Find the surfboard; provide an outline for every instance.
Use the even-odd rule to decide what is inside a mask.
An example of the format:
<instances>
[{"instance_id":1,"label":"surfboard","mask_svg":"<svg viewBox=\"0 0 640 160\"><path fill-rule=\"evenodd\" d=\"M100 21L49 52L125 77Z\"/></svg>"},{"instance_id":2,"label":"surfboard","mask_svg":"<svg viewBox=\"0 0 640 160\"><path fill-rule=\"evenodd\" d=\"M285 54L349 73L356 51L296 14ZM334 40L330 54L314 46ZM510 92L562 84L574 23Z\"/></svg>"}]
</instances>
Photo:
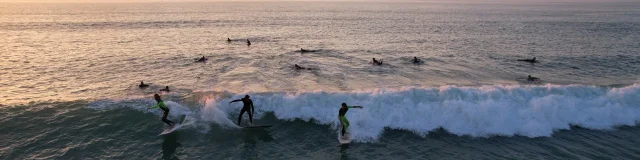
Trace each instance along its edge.
<instances>
[{"instance_id":1,"label":"surfboard","mask_svg":"<svg viewBox=\"0 0 640 160\"><path fill-rule=\"evenodd\" d=\"M339 137L338 139L341 144L347 144L351 142L351 137L350 133L346 132L344 136L343 135L342 137L340 133L338 133L338 137Z\"/></svg>"},{"instance_id":2,"label":"surfboard","mask_svg":"<svg viewBox=\"0 0 640 160\"><path fill-rule=\"evenodd\" d=\"M181 124L174 124L174 127L172 128L168 128L163 131L163 132L158 135L159 136L163 135L168 134L180 128L181 126Z\"/></svg>"},{"instance_id":3,"label":"surfboard","mask_svg":"<svg viewBox=\"0 0 640 160\"><path fill-rule=\"evenodd\" d=\"M193 118L187 115L184 115L181 120L179 124L174 124L174 127L169 129L169 128L166 129L161 133L157 136L165 135L173 132L179 129L183 126L190 125L194 123Z\"/></svg>"}]
</instances>

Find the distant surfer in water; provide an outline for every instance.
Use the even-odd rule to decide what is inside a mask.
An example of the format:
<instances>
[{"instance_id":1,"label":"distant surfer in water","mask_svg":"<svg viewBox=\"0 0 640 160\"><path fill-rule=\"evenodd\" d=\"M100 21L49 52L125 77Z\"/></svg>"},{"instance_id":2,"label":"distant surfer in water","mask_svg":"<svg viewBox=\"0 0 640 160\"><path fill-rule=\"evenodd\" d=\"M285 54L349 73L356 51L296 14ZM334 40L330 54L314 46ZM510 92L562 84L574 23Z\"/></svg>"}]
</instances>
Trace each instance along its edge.
<instances>
[{"instance_id":1,"label":"distant surfer in water","mask_svg":"<svg viewBox=\"0 0 640 160\"><path fill-rule=\"evenodd\" d=\"M374 58L372 60L372 64L377 65L382 65L383 64L382 60L379 61Z\"/></svg>"},{"instance_id":2,"label":"distant surfer in water","mask_svg":"<svg viewBox=\"0 0 640 160\"><path fill-rule=\"evenodd\" d=\"M300 51L302 53L311 52L315 52L319 50L308 50L301 48Z\"/></svg>"},{"instance_id":3,"label":"distant surfer in water","mask_svg":"<svg viewBox=\"0 0 640 160\"><path fill-rule=\"evenodd\" d=\"M227 42L231 42L232 41L229 37L227 40Z\"/></svg>"},{"instance_id":4,"label":"distant surfer in water","mask_svg":"<svg viewBox=\"0 0 640 160\"><path fill-rule=\"evenodd\" d=\"M530 74L527 78L528 81L539 81L540 79L536 77L532 77Z\"/></svg>"},{"instance_id":5,"label":"distant surfer in water","mask_svg":"<svg viewBox=\"0 0 640 160\"><path fill-rule=\"evenodd\" d=\"M252 43L248 40L250 39L247 39L247 45L250 46L251 44Z\"/></svg>"},{"instance_id":6,"label":"distant surfer in water","mask_svg":"<svg viewBox=\"0 0 640 160\"><path fill-rule=\"evenodd\" d=\"M243 102L243 107L240 112L240 114L238 118L238 126L239 124L240 126L242 117L245 112L248 112L250 120L250 125L254 124L252 122L253 119L252 118L254 111L254 106L252 100L251 100L249 95L245 95L245 97L241 99L234 100L228 103L231 103L241 101Z\"/></svg>"},{"instance_id":7,"label":"distant surfer in water","mask_svg":"<svg viewBox=\"0 0 640 160\"><path fill-rule=\"evenodd\" d=\"M206 59L204 55L202 58L201 56L201 58L196 61L198 62L204 62L208 60L207 57Z\"/></svg>"},{"instance_id":8,"label":"distant surfer in water","mask_svg":"<svg viewBox=\"0 0 640 160\"><path fill-rule=\"evenodd\" d=\"M341 134L343 137L346 132L346 131L349 126L349 122L345 116L345 115L349 108L358 108L362 109L364 107L360 106L347 106L347 104L346 103L342 103L340 110L339 108L339 113L338 118L340 122L342 130L341 133Z\"/></svg>"},{"instance_id":9,"label":"distant surfer in water","mask_svg":"<svg viewBox=\"0 0 640 160\"><path fill-rule=\"evenodd\" d=\"M156 94L154 94L154 98L157 102L157 104L151 107L147 108L147 110L157 108L159 108L163 110L163 115L161 120L165 123L169 125L170 126L169 129L173 128L174 127L174 123L171 121L167 119L167 117L169 113L170 110L169 109L164 103L161 99L160 95Z\"/></svg>"},{"instance_id":10,"label":"distant surfer in water","mask_svg":"<svg viewBox=\"0 0 640 160\"><path fill-rule=\"evenodd\" d=\"M145 88L150 86L148 85L143 83L143 82L142 80L139 86L139 88Z\"/></svg>"},{"instance_id":11,"label":"distant surfer in water","mask_svg":"<svg viewBox=\"0 0 640 160\"><path fill-rule=\"evenodd\" d=\"M415 64L421 63L420 62L420 60L416 57L415 56L412 62Z\"/></svg>"},{"instance_id":12,"label":"distant surfer in water","mask_svg":"<svg viewBox=\"0 0 640 160\"><path fill-rule=\"evenodd\" d=\"M312 70L312 68L308 68L302 67L296 64L294 64L295 69L298 70Z\"/></svg>"},{"instance_id":13,"label":"distant surfer in water","mask_svg":"<svg viewBox=\"0 0 640 160\"><path fill-rule=\"evenodd\" d=\"M169 87L170 86L166 86L166 88L162 89L159 90L161 91L170 92Z\"/></svg>"},{"instance_id":14,"label":"distant surfer in water","mask_svg":"<svg viewBox=\"0 0 640 160\"><path fill-rule=\"evenodd\" d=\"M531 58L533 59L519 59L516 61L522 61L532 63L537 63L538 61L537 62L536 57Z\"/></svg>"}]
</instances>

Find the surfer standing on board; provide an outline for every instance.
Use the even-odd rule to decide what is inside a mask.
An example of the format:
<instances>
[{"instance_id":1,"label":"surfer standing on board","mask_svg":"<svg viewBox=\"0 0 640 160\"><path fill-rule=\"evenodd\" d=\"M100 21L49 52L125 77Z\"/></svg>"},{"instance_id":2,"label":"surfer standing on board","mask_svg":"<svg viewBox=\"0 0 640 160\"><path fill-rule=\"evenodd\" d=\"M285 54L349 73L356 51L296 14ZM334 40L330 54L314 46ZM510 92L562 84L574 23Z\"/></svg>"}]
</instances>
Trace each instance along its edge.
<instances>
[{"instance_id":1,"label":"surfer standing on board","mask_svg":"<svg viewBox=\"0 0 640 160\"><path fill-rule=\"evenodd\" d=\"M228 103L231 103L241 101L243 102L243 107L241 110L240 114L238 118L238 126L239 124L240 126L242 117L245 112L248 112L250 120L250 125L252 125L252 116L254 112L254 106L252 100L251 100L249 95L245 95L245 97L241 99L234 100Z\"/></svg>"},{"instance_id":2,"label":"surfer standing on board","mask_svg":"<svg viewBox=\"0 0 640 160\"><path fill-rule=\"evenodd\" d=\"M165 123L166 123L170 126L169 129L173 128L174 127L174 123L171 121L167 119L167 117L169 113L170 110L169 109L164 103L161 99L160 95L156 94L154 94L154 98L157 102L157 105L155 105L151 107L147 108L147 110L157 108L159 108L163 110L163 115L161 120Z\"/></svg>"},{"instance_id":3,"label":"surfer standing on board","mask_svg":"<svg viewBox=\"0 0 640 160\"><path fill-rule=\"evenodd\" d=\"M360 106L347 106L346 103L342 103L342 105L340 109L339 108L339 113L338 118L340 122L342 128L341 135L344 136L348 127L349 127L349 122L345 116L345 115L349 108L358 108L362 109L364 107Z\"/></svg>"}]
</instances>

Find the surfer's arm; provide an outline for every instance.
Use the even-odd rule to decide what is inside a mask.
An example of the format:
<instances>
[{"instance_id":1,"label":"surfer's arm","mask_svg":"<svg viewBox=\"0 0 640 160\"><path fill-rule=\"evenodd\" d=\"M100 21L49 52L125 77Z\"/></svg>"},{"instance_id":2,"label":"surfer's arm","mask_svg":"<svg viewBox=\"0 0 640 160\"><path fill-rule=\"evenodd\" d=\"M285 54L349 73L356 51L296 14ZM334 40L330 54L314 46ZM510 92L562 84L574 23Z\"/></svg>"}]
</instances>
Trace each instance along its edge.
<instances>
[{"instance_id":1,"label":"surfer's arm","mask_svg":"<svg viewBox=\"0 0 640 160\"><path fill-rule=\"evenodd\" d=\"M165 107L166 109L166 107L163 102L161 102L153 106L146 108L149 109L153 109L161 107Z\"/></svg>"},{"instance_id":2,"label":"surfer's arm","mask_svg":"<svg viewBox=\"0 0 640 160\"><path fill-rule=\"evenodd\" d=\"M362 109L364 107L360 106L346 106L349 108L358 108Z\"/></svg>"},{"instance_id":3,"label":"surfer's arm","mask_svg":"<svg viewBox=\"0 0 640 160\"><path fill-rule=\"evenodd\" d=\"M237 102L243 100L241 99L236 99L238 100L234 100L228 103L230 103Z\"/></svg>"},{"instance_id":4,"label":"surfer's arm","mask_svg":"<svg viewBox=\"0 0 640 160\"><path fill-rule=\"evenodd\" d=\"M155 106L147 107L147 110L152 109L158 108L160 106L157 105L153 105Z\"/></svg>"}]
</instances>

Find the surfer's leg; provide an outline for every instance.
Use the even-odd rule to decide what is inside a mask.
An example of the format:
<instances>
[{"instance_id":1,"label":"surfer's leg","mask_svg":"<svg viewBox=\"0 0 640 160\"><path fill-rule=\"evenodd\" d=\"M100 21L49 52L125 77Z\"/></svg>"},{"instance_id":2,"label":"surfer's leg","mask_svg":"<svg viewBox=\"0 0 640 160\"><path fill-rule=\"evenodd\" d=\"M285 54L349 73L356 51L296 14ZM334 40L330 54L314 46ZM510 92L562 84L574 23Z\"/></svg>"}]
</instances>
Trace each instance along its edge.
<instances>
[{"instance_id":1,"label":"surfer's leg","mask_svg":"<svg viewBox=\"0 0 640 160\"><path fill-rule=\"evenodd\" d=\"M349 122L346 117L343 116L342 119L342 125L343 123L342 128L342 136L344 136L344 133L345 135L347 129L349 126Z\"/></svg>"},{"instance_id":2,"label":"surfer's leg","mask_svg":"<svg viewBox=\"0 0 640 160\"><path fill-rule=\"evenodd\" d=\"M242 116L246 110L243 108L243 110L242 108L238 118L238 125L241 125L241 122Z\"/></svg>"},{"instance_id":3,"label":"surfer's leg","mask_svg":"<svg viewBox=\"0 0 640 160\"><path fill-rule=\"evenodd\" d=\"M164 111L163 116L161 120L165 123L166 123L171 126L173 126L173 122L167 119L168 114L169 113L165 112Z\"/></svg>"},{"instance_id":4,"label":"surfer's leg","mask_svg":"<svg viewBox=\"0 0 640 160\"><path fill-rule=\"evenodd\" d=\"M248 111L250 110L248 108L247 110L250 120L251 125L253 124L252 120L253 122L252 113L253 112Z\"/></svg>"}]
</instances>

